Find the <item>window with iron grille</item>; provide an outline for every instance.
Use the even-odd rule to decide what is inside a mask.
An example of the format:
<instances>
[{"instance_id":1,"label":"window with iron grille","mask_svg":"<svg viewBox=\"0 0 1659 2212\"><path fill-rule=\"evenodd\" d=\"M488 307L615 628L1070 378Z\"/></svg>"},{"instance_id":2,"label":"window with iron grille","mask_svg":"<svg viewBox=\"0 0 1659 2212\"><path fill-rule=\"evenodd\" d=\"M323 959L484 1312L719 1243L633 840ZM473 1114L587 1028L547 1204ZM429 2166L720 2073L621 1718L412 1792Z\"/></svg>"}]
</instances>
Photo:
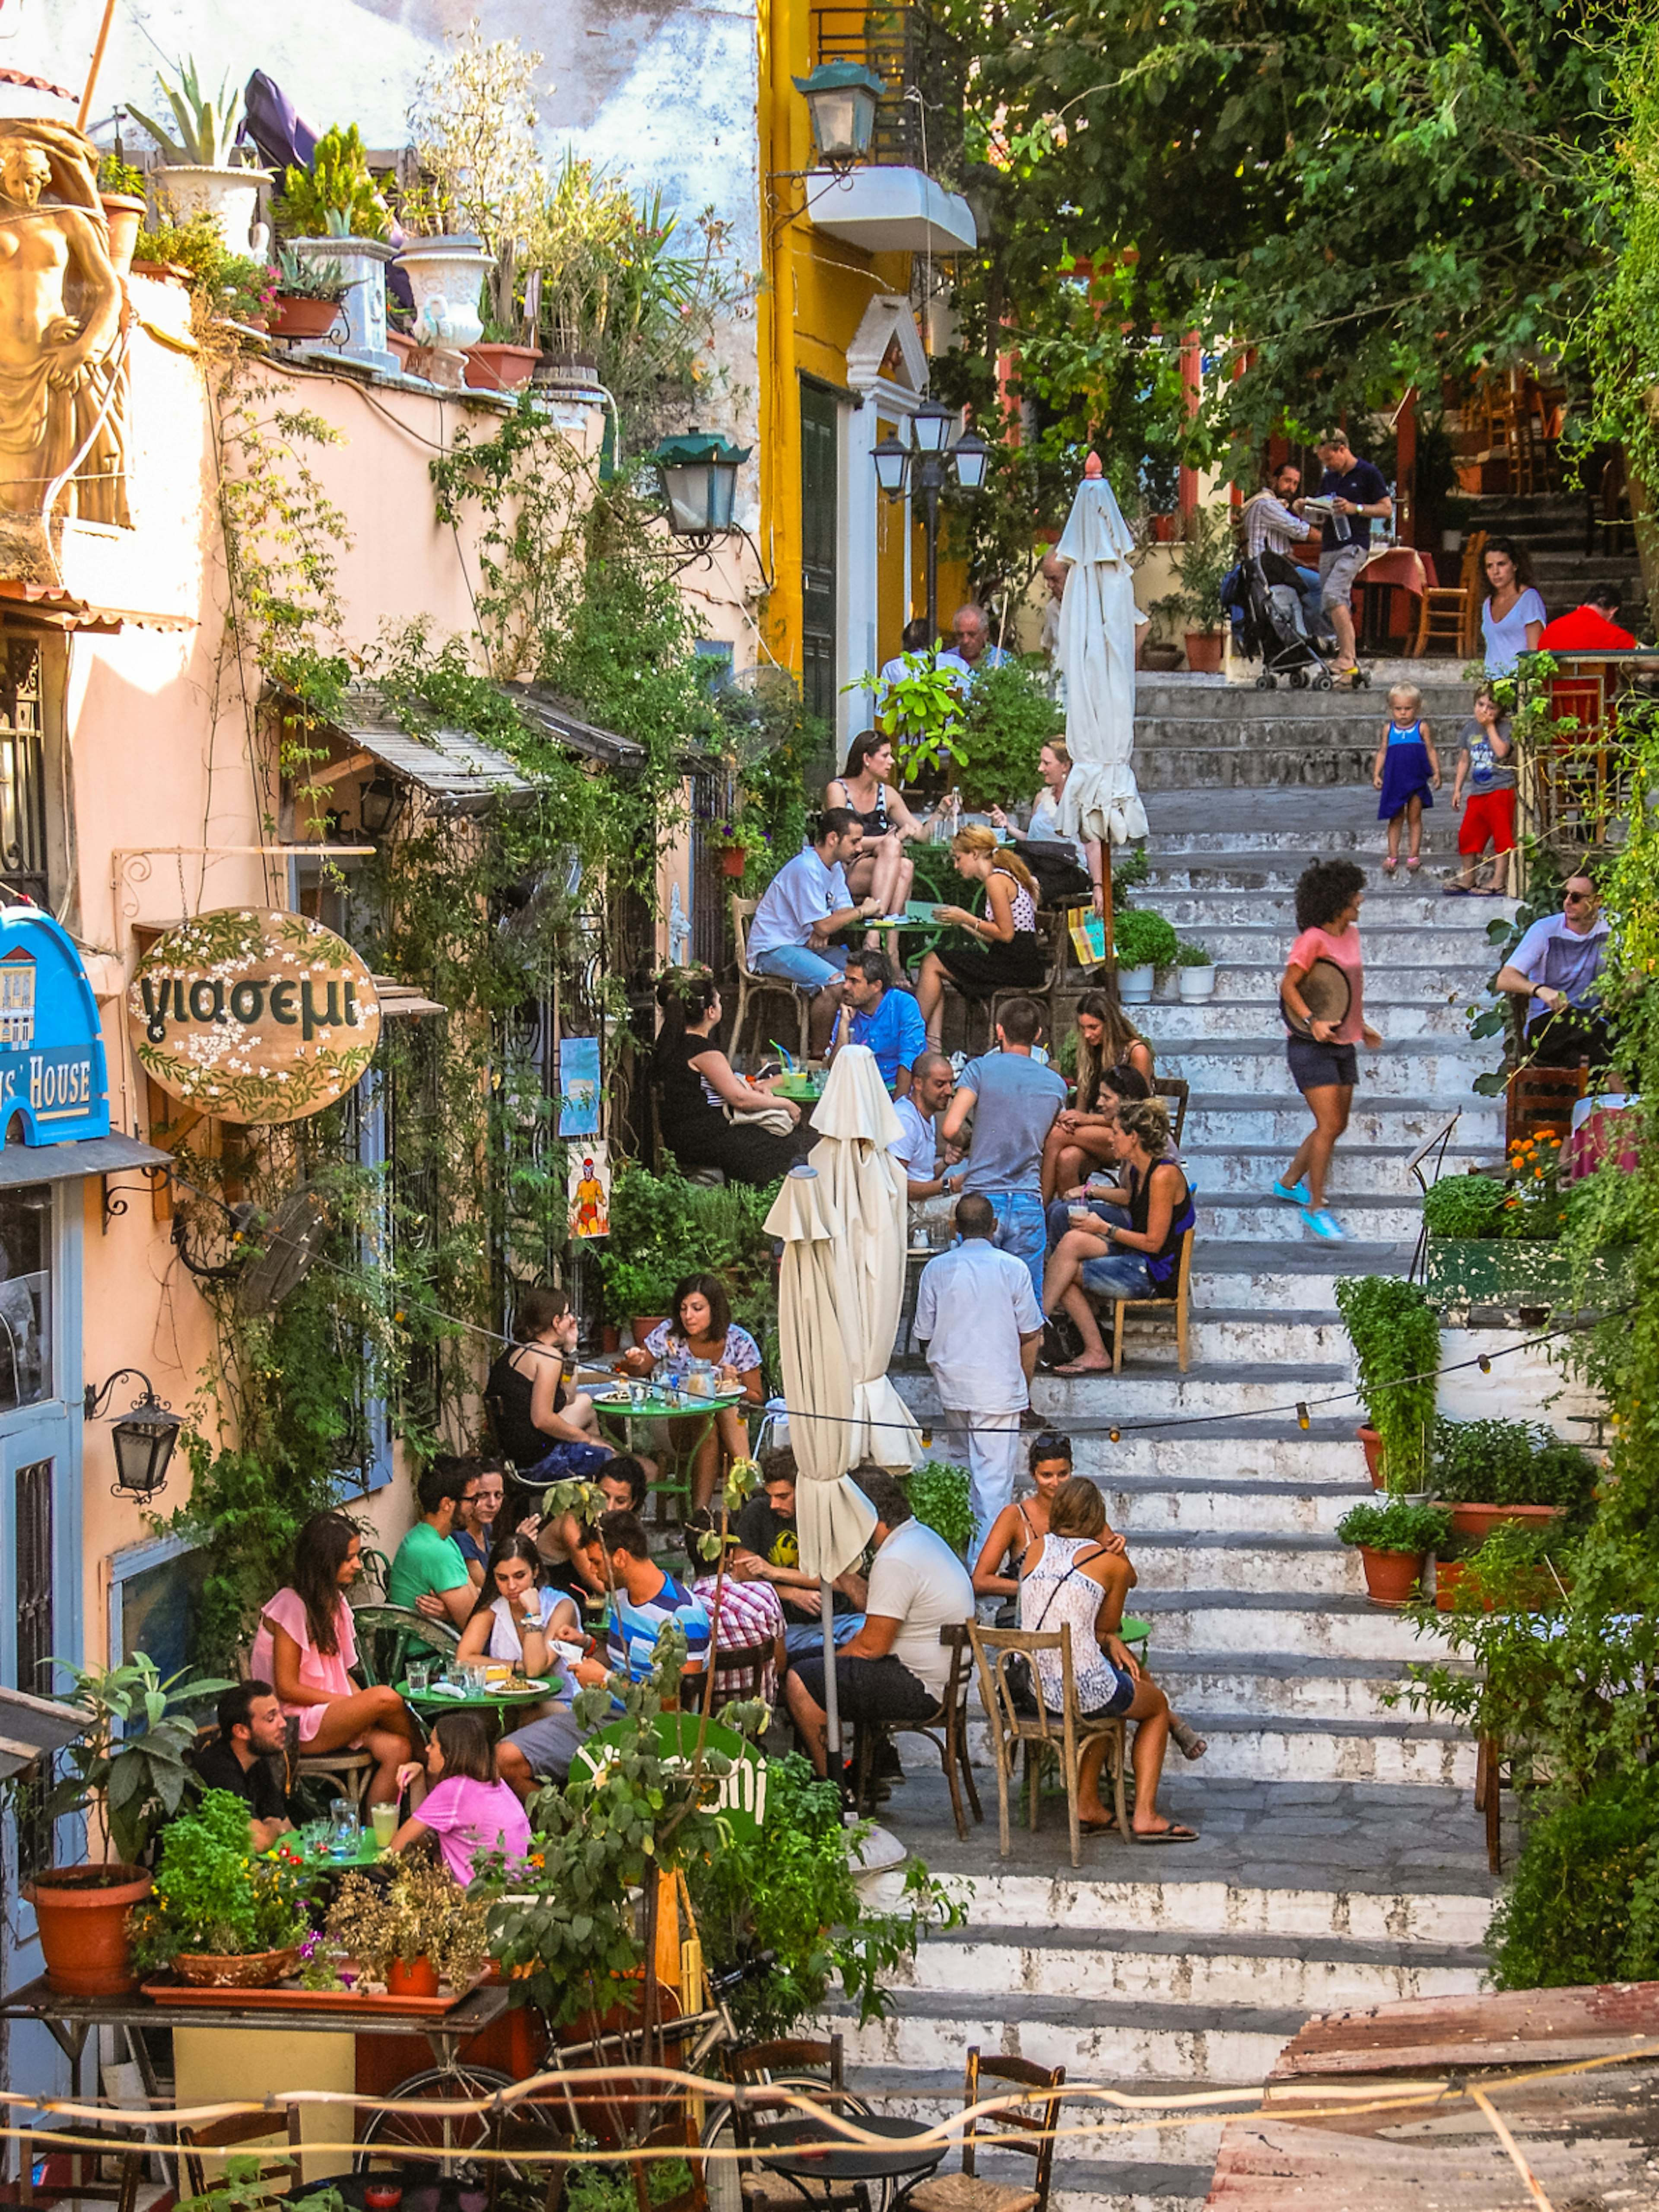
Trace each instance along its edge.
<instances>
[{"instance_id":1,"label":"window with iron grille","mask_svg":"<svg viewBox=\"0 0 1659 2212\"><path fill-rule=\"evenodd\" d=\"M15 1686L30 1695L46 1696L52 1692L52 1670L46 1663L54 1652L53 1552L53 1460L46 1458L20 1468L14 1477L17 1615ZM25 1877L52 1863L52 1825L44 1812L46 1792L19 1794L15 1808L20 1874Z\"/></svg>"},{"instance_id":2,"label":"window with iron grille","mask_svg":"<svg viewBox=\"0 0 1659 2212\"><path fill-rule=\"evenodd\" d=\"M0 641L0 878L9 894L22 893L41 908L49 908L45 784L41 729L40 654L36 646L15 638Z\"/></svg>"}]
</instances>

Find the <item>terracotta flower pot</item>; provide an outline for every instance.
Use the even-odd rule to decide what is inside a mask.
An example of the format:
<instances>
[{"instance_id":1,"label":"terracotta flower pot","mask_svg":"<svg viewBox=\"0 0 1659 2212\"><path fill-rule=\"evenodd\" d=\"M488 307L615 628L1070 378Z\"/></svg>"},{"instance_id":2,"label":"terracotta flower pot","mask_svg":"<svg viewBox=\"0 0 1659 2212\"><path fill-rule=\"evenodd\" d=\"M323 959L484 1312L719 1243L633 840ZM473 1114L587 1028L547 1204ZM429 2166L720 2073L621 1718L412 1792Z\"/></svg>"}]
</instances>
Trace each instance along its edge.
<instances>
[{"instance_id":1,"label":"terracotta flower pot","mask_svg":"<svg viewBox=\"0 0 1659 2212\"><path fill-rule=\"evenodd\" d=\"M1355 1431L1364 1448L1368 1474L1374 1489L1382 1489L1384 1482L1382 1466L1383 1443L1380 1432L1367 1425L1361 1425Z\"/></svg>"},{"instance_id":2,"label":"terracotta flower pot","mask_svg":"<svg viewBox=\"0 0 1659 2212\"><path fill-rule=\"evenodd\" d=\"M388 327L386 333L386 345L397 358L400 371L404 374L410 374L412 357L419 349L418 342L410 335Z\"/></svg>"},{"instance_id":3,"label":"terracotta flower pot","mask_svg":"<svg viewBox=\"0 0 1659 2212\"><path fill-rule=\"evenodd\" d=\"M48 1870L22 1893L34 1906L49 1988L60 1994L82 1996L120 1996L137 1989L139 1978L132 1970L125 1924L128 1912L150 1893L152 1877L148 1870L118 1863Z\"/></svg>"},{"instance_id":4,"label":"terracotta flower pot","mask_svg":"<svg viewBox=\"0 0 1659 2212\"><path fill-rule=\"evenodd\" d=\"M1360 1548L1369 1599L1375 1603L1395 1607L1403 1606L1413 1596L1426 1554L1379 1551L1362 1545Z\"/></svg>"},{"instance_id":5,"label":"terracotta flower pot","mask_svg":"<svg viewBox=\"0 0 1659 2212\"><path fill-rule=\"evenodd\" d=\"M529 384L539 356L537 349L484 340L466 349L466 383L471 388L502 392L517 392Z\"/></svg>"},{"instance_id":6,"label":"terracotta flower pot","mask_svg":"<svg viewBox=\"0 0 1659 2212\"><path fill-rule=\"evenodd\" d=\"M631 1317L631 1326L636 1348L643 1348L647 1338L654 1329L662 1325L666 1316L647 1316Z\"/></svg>"},{"instance_id":7,"label":"terracotta flower pot","mask_svg":"<svg viewBox=\"0 0 1659 2212\"><path fill-rule=\"evenodd\" d=\"M173 1962L179 1974L187 1982L198 1986L253 1988L270 1987L292 1969L300 1956L297 1946L244 1954L179 1954Z\"/></svg>"},{"instance_id":8,"label":"terracotta flower pot","mask_svg":"<svg viewBox=\"0 0 1659 2212\"><path fill-rule=\"evenodd\" d=\"M1221 632L1205 633L1186 632L1184 641L1188 669L1194 672L1221 673L1223 666L1224 640Z\"/></svg>"},{"instance_id":9,"label":"terracotta flower pot","mask_svg":"<svg viewBox=\"0 0 1659 2212\"><path fill-rule=\"evenodd\" d=\"M391 1961L387 1972L387 1995L392 1997L435 1997L439 1993L440 1982L437 1971L425 1954L410 1962Z\"/></svg>"},{"instance_id":10,"label":"terracotta flower pot","mask_svg":"<svg viewBox=\"0 0 1659 2212\"><path fill-rule=\"evenodd\" d=\"M100 201L108 228L110 258L118 275L125 276L131 270L135 244L145 216L146 203L142 197L122 194L100 194Z\"/></svg>"},{"instance_id":11,"label":"terracotta flower pot","mask_svg":"<svg viewBox=\"0 0 1659 2212\"><path fill-rule=\"evenodd\" d=\"M1503 1506L1481 1503L1455 1504L1450 1509L1455 1530L1484 1540L1496 1525L1505 1522L1538 1524L1560 1517L1562 1509L1546 1506L1527 1505Z\"/></svg>"},{"instance_id":12,"label":"terracotta flower pot","mask_svg":"<svg viewBox=\"0 0 1659 2212\"><path fill-rule=\"evenodd\" d=\"M270 324L271 335L285 339L316 341L326 337L340 321L341 309L339 303L307 297L279 295L273 305L274 319Z\"/></svg>"},{"instance_id":13,"label":"terracotta flower pot","mask_svg":"<svg viewBox=\"0 0 1659 2212\"><path fill-rule=\"evenodd\" d=\"M741 878L744 872L747 856L744 849L738 847L723 848L720 853L720 860L723 872L729 877Z\"/></svg>"}]
</instances>

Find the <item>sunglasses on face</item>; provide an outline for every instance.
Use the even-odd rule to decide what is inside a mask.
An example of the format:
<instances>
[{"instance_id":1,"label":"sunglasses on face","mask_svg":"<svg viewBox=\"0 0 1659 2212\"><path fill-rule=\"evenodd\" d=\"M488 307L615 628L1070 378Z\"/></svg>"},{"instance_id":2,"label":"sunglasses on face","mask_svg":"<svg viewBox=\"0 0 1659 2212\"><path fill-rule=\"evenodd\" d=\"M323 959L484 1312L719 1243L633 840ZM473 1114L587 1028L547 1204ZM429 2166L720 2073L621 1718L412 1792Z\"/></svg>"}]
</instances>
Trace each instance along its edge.
<instances>
[{"instance_id":1,"label":"sunglasses on face","mask_svg":"<svg viewBox=\"0 0 1659 2212\"><path fill-rule=\"evenodd\" d=\"M1564 904L1593 903L1597 895L1594 891L1580 892L1569 890L1564 896Z\"/></svg>"}]
</instances>

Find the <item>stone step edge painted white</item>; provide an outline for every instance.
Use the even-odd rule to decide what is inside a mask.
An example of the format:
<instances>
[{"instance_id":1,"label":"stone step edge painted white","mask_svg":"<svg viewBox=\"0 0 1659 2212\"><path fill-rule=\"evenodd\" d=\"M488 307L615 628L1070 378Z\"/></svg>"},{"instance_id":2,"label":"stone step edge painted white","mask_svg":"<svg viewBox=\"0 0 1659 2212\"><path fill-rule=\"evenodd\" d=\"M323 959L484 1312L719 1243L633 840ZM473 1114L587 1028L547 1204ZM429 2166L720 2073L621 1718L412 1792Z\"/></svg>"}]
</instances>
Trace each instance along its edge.
<instances>
[{"instance_id":1,"label":"stone step edge painted white","mask_svg":"<svg viewBox=\"0 0 1659 2212\"><path fill-rule=\"evenodd\" d=\"M1334 1935L1363 1943L1408 1942L1427 1946L1471 1947L1482 1943L1493 1908L1496 1882L1488 1889L1367 1887L1364 1875L1354 1875L1339 1888L1240 1884L1213 1876L1134 1879L1095 1866L1040 1875L1003 1869L993 1850L989 1869L969 1875L935 1869L937 1878L967 1914L970 1923L1135 1935L1175 1929L1191 1936L1266 1936L1285 1941L1327 1940Z\"/></svg>"}]
</instances>

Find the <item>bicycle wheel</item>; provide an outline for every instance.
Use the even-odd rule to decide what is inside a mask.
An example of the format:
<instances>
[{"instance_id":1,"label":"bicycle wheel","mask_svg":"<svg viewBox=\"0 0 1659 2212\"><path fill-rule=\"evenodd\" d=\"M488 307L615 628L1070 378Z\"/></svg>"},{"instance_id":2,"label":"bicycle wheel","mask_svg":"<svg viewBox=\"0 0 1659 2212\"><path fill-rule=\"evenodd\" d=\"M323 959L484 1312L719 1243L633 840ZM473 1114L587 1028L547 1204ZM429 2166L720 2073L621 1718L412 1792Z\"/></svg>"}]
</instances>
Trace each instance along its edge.
<instances>
[{"instance_id":1,"label":"bicycle wheel","mask_svg":"<svg viewBox=\"0 0 1659 2212\"><path fill-rule=\"evenodd\" d=\"M743 2212L739 2164L733 2155L735 2139L732 2121L732 2106L729 2100L711 2106L699 2138L704 2151L726 2152L726 2156L708 2157L704 2169L708 2212ZM771 2077L769 2087L823 2098L827 2085L822 2075L781 2075ZM892 2185L883 2179L866 2183L871 2212L886 2212L892 2196ZM864 2099L845 2092L838 2101L842 2113L852 2118L871 2115L872 2108Z\"/></svg>"},{"instance_id":2,"label":"bicycle wheel","mask_svg":"<svg viewBox=\"0 0 1659 2212\"><path fill-rule=\"evenodd\" d=\"M401 2163L411 2152L442 2153L441 2163L434 2160L434 2169L446 2176L470 2179L483 2178L488 2164L469 2155L486 2142L490 2120L483 2112L416 2113L383 2109L372 2114L362 2129L353 2166L357 2172L368 2172L377 2162ZM488 2098L512 2085L512 2076L496 2069L459 2064L421 2072L401 2081L392 2094L393 2099L461 2102Z\"/></svg>"}]
</instances>

